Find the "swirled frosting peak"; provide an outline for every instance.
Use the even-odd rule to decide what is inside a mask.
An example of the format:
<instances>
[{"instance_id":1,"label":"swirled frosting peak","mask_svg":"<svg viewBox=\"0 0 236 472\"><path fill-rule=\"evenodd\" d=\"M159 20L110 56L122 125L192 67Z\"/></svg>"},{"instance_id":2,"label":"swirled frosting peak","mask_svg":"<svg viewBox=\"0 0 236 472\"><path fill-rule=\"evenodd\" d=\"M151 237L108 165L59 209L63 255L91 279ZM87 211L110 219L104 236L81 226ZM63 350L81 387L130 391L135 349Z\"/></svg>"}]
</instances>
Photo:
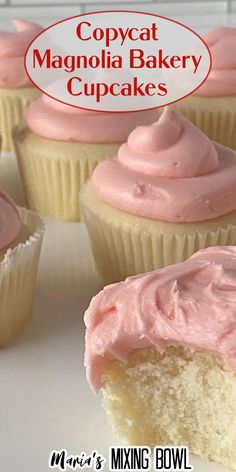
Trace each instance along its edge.
<instances>
[{"instance_id":1,"label":"swirled frosting peak","mask_svg":"<svg viewBox=\"0 0 236 472\"><path fill-rule=\"evenodd\" d=\"M16 206L9 196L4 192L0 190L0 251L5 249L15 241L19 234L21 229L21 222L19 214Z\"/></svg>"},{"instance_id":2,"label":"swirled frosting peak","mask_svg":"<svg viewBox=\"0 0 236 472\"><path fill-rule=\"evenodd\" d=\"M209 47L212 57L212 68L209 76L205 83L195 92L195 95L204 96L228 96L236 94L236 56L235 52L236 48L236 28L228 28L224 27L215 29L209 32L205 38L206 42Z\"/></svg>"},{"instance_id":3,"label":"swirled frosting peak","mask_svg":"<svg viewBox=\"0 0 236 472\"><path fill-rule=\"evenodd\" d=\"M221 246L199 251L186 261L148 273L128 278L123 282L107 286L97 295L93 298L85 315L86 335L85 363L89 384L95 391L101 387L101 378L108 362L115 360L126 361L129 354L136 349L151 347L157 349L162 355L169 346L181 346L196 351L208 351L222 357L226 365L236 372L236 246L226 247Z\"/></svg>"},{"instance_id":4,"label":"swirled frosting peak","mask_svg":"<svg viewBox=\"0 0 236 472\"><path fill-rule=\"evenodd\" d=\"M159 120L150 126L142 126L138 127L129 135L128 140L128 144L129 148L135 151L142 152L153 152L157 151L162 150L171 146L176 143L179 139L182 132L182 128L181 121L177 119L175 112L170 109L166 108Z\"/></svg>"},{"instance_id":5,"label":"swirled frosting peak","mask_svg":"<svg viewBox=\"0 0 236 472\"><path fill-rule=\"evenodd\" d=\"M0 88L19 88L31 85L31 82L25 71L24 64L24 55L27 48L36 35L43 31L42 27L34 23L22 20L14 20L13 23L15 27L16 31L12 32L0 31Z\"/></svg>"},{"instance_id":6,"label":"swirled frosting peak","mask_svg":"<svg viewBox=\"0 0 236 472\"><path fill-rule=\"evenodd\" d=\"M127 142L120 147L116 159L102 161L96 168L92 176L92 183L99 198L109 205L124 212L143 217L170 222L192 222L212 219L230 212L236 209L236 188L235 184L236 166L236 152L213 142L188 120L176 112L166 108L160 118L151 125L138 127L130 135Z\"/></svg>"},{"instance_id":7,"label":"swirled frosting peak","mask_svg":"<svg viewBox=\"0 0 236 472\"><path fill-rule=\"evenodd\" d=\"M125 166L148 175L153 175L162 177L177 178L192 177L207 174L216 171L219 166L219 159L214 145L208 138L189 122L185 120L173 110L166 108L162 114L158 121L149 126L142 126L135 129L130 135L126 144L121 147L118 152L118 160Z\"/></svg>"}]
</instances>

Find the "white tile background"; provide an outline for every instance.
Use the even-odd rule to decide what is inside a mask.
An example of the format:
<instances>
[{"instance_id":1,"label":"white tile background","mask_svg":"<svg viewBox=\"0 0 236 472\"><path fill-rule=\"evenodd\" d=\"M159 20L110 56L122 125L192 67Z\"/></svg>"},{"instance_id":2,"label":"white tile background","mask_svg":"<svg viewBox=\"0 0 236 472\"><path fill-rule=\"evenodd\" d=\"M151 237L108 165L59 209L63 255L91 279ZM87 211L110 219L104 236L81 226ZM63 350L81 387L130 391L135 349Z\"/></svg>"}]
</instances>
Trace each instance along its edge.
<instances>
[{"instance_id":1,"label":"white tile background","mask_svg":"<svg viewBox=\"0 0 236 472\"><path fill-rule=\"evenodd\" d=\"M23 18L38 22L45 26L64 18L82 13L94 11L101 11L107 9L117 9L121 8L133 10L146 11L156 13L176 19L201 32L204 32L217 26L225 26L230 25L236 27L236 0L0 0L0 29L11 29L10 22L11 18Z\"/></svg>"}]
</instances>

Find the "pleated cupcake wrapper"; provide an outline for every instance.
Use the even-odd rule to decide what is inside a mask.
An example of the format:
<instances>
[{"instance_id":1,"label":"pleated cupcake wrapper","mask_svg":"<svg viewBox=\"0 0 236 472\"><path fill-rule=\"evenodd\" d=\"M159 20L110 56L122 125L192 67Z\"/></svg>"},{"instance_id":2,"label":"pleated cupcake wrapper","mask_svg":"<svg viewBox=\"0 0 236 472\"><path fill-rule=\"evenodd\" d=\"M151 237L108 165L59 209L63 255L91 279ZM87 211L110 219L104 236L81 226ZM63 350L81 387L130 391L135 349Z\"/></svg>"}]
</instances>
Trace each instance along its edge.
<instances>
[{"instance_id":1,"label":"pleated cupcake wrapper","mask_svg":"<svg viewBox=\"0 0 236 472\"><path fill-rule=\"evenodd\" d=\"M185 103L184 104L184 100L177 103L173 106L176 110L182 114L191 121L206 134L209 138L222 144L233 149L236 149L236 109L232 105L232 110L228 109L219 108L215 109L207 108L207 105L204 109L203 105L196 105L196 106Z\"/></svg>"},{"instance_id":2,"label":"pleated cupcake wrapper","mask_svg":"<svg viewBox=\"0 0 236 472\"><path fill-rule=\"evenodd\" d=\"M95 264L98 273L106 284L116 282L124 279L129 276L151 271L158 268L186 260L194 253L203 248L220 245L232 245L236 244L236 225L232 224L223 224L214 230L207 230L200 232L181 234L165 234L158 231L158 223L157 230L152 232L136 224L117 223L115 213L113 218L106 218L104 215L93 212L87 207L86 202L82 204L83 217L90 237Z\"/></svg>"},{"instance_id":3,"label":"pleated cupcake wrapper","mask_svg":"<svg viewBox=\"0 0 236 472\"><path fill-rule=\"evenodd\" d=\"M21 146L21 134L25 131L22 126L14 127L13 134L13 138L21 175L24 186L29 207L45 217L70 222L76 222L80 220L80 206L79 195L81 186L88 180L97 164L102 161L91 155L87 158L81 156L73 157L71 159L59 157L58 158L54 155L43 155L37 154L36 158L26 155Z\"/></svg>"},{"instance_id":4,"label":"pleated cupcake wrapper","mask_svg":"<svg viewBox=\"0 0 236 472\"><path fill-rule=\"evenodd\" d=\"M28 210L21 208L20 212L22 223L26 225L32 234L25 243L20 243L12 249L9 249L0 263L0 348L8 345L21 331L31 317L35 293L37 272L39 258L44 229L43 221L34 213Z\"/></svg>"},{"instance_id":5,"label":"pleated cupcake wrapper","mask_svg":"<svg viewBox=\"0 0 236 472\"><path fill-rule=\"evenodd\" d=\"M11 93L0 93L0 132L2 136L2 152L7 153L14 151L12 139L12 130L13 126L22 121L26 107L34 100L40 95L39 90L33 87L29 87L31 88L21 89L20 94L18 90L14 96L14 91L11 91Z\"/></svg>"}]
</instances>

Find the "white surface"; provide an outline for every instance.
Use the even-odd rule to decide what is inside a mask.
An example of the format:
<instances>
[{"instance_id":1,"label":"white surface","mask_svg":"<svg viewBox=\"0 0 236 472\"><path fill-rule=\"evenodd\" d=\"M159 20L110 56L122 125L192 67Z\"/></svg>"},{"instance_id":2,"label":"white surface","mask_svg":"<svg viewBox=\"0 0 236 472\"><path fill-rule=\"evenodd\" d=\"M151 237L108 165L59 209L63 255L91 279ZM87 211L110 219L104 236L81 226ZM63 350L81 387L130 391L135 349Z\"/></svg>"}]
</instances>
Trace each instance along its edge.
<instances>
[{"instance_id":1,"label":"white surface","mask_svg":"<svg viewBox=\"0 0 236 472\"><path fill-rule=\"evenodd\" d=\"M51 450L67 449L70 454L78 454L84 451L88 453L95 449L107 457L109 445L119 445L119 440L114 436L106 420L101 404L100 396L94 396L87 385L83 366L84 336L83 314L92 295L98 291L101 286L94 272L85 227L81 224L67 224L48 222L43 247L39 275L34 317L31 324L12 346L0 352L0 400L1 410L0 433L0 472L48 472L48 460ZM210 464L196 458L191 458L191 462L194 467L194 472L224 472L223 468L215 464Z\"/></svg>"}]
</instances>

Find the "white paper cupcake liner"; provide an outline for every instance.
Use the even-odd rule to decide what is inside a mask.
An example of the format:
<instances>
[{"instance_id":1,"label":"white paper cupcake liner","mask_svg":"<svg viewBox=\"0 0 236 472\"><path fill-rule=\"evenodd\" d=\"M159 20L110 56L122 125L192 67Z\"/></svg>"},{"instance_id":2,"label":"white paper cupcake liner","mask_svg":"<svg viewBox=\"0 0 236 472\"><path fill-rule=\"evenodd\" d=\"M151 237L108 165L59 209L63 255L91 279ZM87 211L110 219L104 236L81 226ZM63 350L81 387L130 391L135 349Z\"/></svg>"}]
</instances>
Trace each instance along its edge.
<instances>
[{"instance_id":1,"label":"white paper cupcake liner","mask_svg":"<svg viewBox=\"0 0 236 472\"><path fill-rule=\"evenodd\" d=\"M224 217L215 220L193 224L180 225L160 222L126 214L110 207L93 196L91 197L89 186L85 186L81 198L83 217L89 233L95 263L98 273L106 284L122 280L129 276L151 271L158 268L186 260L194 253L203 248L220 245L236 245L236 211Z\"/></svg>"},{"instance_id":2,"label":"white paper cupcake liner","mask_svg":"<svg viewBox=\"0 0 236 472\"><path fill-rule=\"evenodd\" d=\"M14 125L21 122L24 116L24 112L26 108L29 104L40 96L40 92L37 88L33 87L29 87L20 89L12 90L0 90L0 132L2 135L2 152L5 153L13 152L14 149L12 139L12 129Z\"/></svg>"},{"instance_id":3,"label":"white paper cupcake liner","mask_svg":"<svg viewBox=\"0 0 236 472\"><path fill-rule=\"evenodd\" d=\"M13 133L13 138L20 171L26 194L29 207L45 217L62 221L73 222L80 221L80 207L79 194L81 186L88 180L97 164L103 159L114 156L120 144L100 144L94 145L83 143L55 142L31 134L29 138L33 140L34 146L30 147L28 140L27 130L23 124L14 128Z\"/></svg>"},{"instance_id":4,"label":"white paper cupcake liner","mask_svg":"<svg viewBox=\"0 0 236 472\"><path fill-rule=\"evenodd\" d=\"M19 243L12 249L8 249L3 259L0 263L0 347L3 347L10 343L21 331L31 317L35 293L37 272L39 258L44 229L43 221L34 213L21 207L20 212L22 222L31 231L31 236L23 243Z\"/></svg>"},{"instance_id":5,"label":"white paper cupcake liner","mask_svg":"<svg viewBox=\"0 0 236 472\"><path fill-rule=\"evenodd\" d=\"M171 106L174 108L174 109L184 115L206 134L209 138L235 150L236 148L236 97L232 97L232 101L228 99L228 97L211 98L197 97L190 97L190 98L182 100Z\"/></svg>"}]
</instances>

